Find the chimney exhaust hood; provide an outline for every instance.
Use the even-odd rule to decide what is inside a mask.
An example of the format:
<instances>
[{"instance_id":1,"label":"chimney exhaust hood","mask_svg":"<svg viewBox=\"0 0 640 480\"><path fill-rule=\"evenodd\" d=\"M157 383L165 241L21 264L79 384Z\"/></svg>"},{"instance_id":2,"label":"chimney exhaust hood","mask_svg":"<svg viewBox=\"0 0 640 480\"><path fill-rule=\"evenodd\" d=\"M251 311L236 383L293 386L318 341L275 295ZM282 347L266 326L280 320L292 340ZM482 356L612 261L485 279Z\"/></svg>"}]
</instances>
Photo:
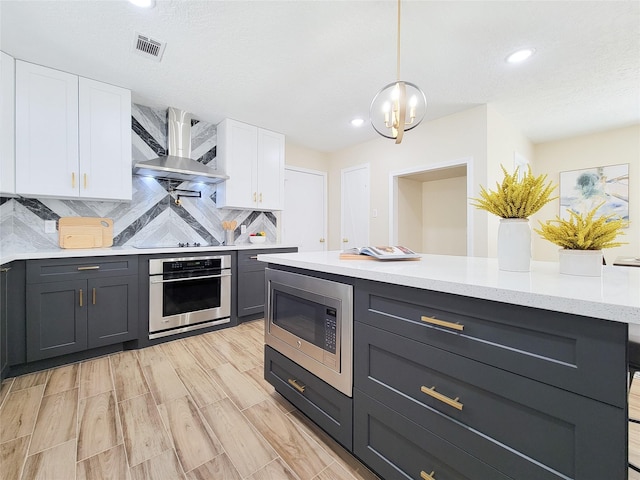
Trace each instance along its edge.
<instances>
[{"instance_id":1,"label":"chimney exhaust hood","mask_svg":"<svg viewBox=\"0 0 640 480\"><path fill-rule=\"evenodd\" d=\"M191 152L191 115L184 111L169 107L168 112L168 155L136 163L133 170L133 174L160 178L214 184L229 179L227 175L190 158Z\"/></svg>"}]
</instances>

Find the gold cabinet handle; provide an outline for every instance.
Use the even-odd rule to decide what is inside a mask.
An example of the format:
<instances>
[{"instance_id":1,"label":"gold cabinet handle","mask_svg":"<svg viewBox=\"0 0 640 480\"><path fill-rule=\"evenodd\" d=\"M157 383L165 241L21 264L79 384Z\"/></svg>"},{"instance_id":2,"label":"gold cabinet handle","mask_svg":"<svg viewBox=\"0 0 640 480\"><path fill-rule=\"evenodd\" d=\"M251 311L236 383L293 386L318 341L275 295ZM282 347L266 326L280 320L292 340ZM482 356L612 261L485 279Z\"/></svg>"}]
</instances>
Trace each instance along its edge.
<instances>
[{"instance_id":1,"label":"gold cabinet handle","mask_svg":"<svg viewBox=\"0 0 640 480\"><path fill-rule=\"evenodd\" d=\"M421 320L428 323L449 328L460 331L463 331L464 325L462 324L444 321L431 317L421 316Z\"/></svg>"},{"instance_id":2,"label":"gold cabinet handle","mask_svg":"<svg viewBox=\"0 0 640 480\"><path fill-rule=\"evenodd\" d=\"M263 195L264 194L260 193L259 198L259 202L262 203L263 201Z\"/></svg>"},{"instance_id":3,"label":"gold cabinet handle","mask_svg":"<svg viewBox=\"0 0 640 480\"><path fill-rule=\"evenodd\" d=\"M84 187L85 191L87 188L87 176L86 172L83 176Z\"/></svg>"},{"instance_id":4,"label":"gold cabinet handle","mask_svg":"<svg viewBox=\"0 0 640 480\"><path fill-rule=\"evenodd\" d=\"M92 270L96 270L100 269L100 268L99 264L98 266L87 266L77 267L77 270L80 271Z\"/></svg>"},{"instance_id":5,"label":"gold cabinet handle","mask_svg":"<svg viewBox=\"0 0 640 480\"><path fill-rule=\"evenodd\" d=\"M253 202L257 202L257 192L254 192L253 195Z\"/></svg>"},{"instance_id":6,"label":"gold cabinet handle","mask_svg":"<svg viewBox=\"0 0 640 480\"><path fill-rule=\"evenodd\" d=\"M461 411L463 408L463 404L458 401L459 397L452 399L436 391L435 390L435 386L429 388L425 386L421 386L421 392L422 392L440 401Z\"/></svg>"},{"instance_id":7,"label":"gold cabinet handle","mask_svg":"<svg viewBox=\"0 0 640 480\"><path fill-rule=\"evenodd\" d=\"M5 273L11 270L11 267L4 267L0 268L0 273Z\"/></svg>"},{"instance_id":8,"label":"gold cabinet handle","mask_svg":"<svg viewBox=\"0 0 640 480\"><path fill-rule=\"evenodd\" d=\"M428 475L425 471L421 471L420 474L421 478L424 480L436 480L434 474L435 476L435 471L433 471L429 474Z\"/></svg>"},{"instance_id":9,"label":"gold cabinet handle","mask_svg":"<svg viewBox=\"0 0 640 480\"><path fill-rule=\"evenodd\" d=\"M344 243L348 243L348 238L343 238L342 241Z\"/></svg>"},{"instance_id":10,"label":"gold cabinet handle","mask_svg":"<svg viewBox=\"0 0 640 480\"><path fill-rule=\"evenodd\" d=\"M305 393L304 392L307 386L301 385L296 381L298 380L293 379L289 378L291 379L288 379L288 383L301 393Z\"/></svg>"},{"instance_id":11,"label":"gold cabinet handle","mask_svg":"<svg viewBox=\"0 0 640 480\"><path fill-rule=\"evenodd\" d=\"M325 241L325 238L320 238L319 242L322 243L326 242Z\"/></svg>"},{"instance_id":12,"label":"gold cabinet handle","mask_svg":"<svg viewBox=\"0 0 640 480\"><path fill-rule=\"evenodd\" d=\"M249 259L257 260L257 255L255 256L250 256Z\"/></svg>"},{"instance_id":13,"label":"gold cabinet handle","mask_svg":"<svg viewBox=\"0 0 640 480\"><path fill-rule=\"evenodd\" d=\"M75 188L75 172L72 172L72 188Z\"/></svg>"},{"instance_id":14,"label":"gold cabinet handle","mask_svg":"<svg viewBox=\"0 0 640 480\"><path fill-rule=\"evenodd\" d=\"M79 306L82 307L83 305L83 291L81 288L79 291Z\"/></svg>"},{"instance_id":15,"label":"gold cabinet handle","mask_svg":"<svg viewBox=\"0 0 640 480\"><path fill-rule=\"evenodd\" d=\"M95 305L96 303L96 288L93 288L92 291L92 304Z\"/></svg>"}]
</instances>

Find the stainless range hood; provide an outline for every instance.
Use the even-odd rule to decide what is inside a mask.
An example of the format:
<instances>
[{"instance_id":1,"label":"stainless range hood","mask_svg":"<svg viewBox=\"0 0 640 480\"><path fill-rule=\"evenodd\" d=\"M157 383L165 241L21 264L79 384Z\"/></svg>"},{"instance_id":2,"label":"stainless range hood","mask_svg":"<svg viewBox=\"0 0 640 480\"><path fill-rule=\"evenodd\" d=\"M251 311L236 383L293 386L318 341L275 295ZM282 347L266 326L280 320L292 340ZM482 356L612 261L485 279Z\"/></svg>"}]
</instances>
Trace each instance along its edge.
<instances>
[{"instance_id":1,"label":"stainless range hood","mask_svg":"<svg viewBox=\"0 0 640 480\"><path fill-rule=\"evenodd\" d=\"M136 163L132 172L137 175L150 176L159 178L215 184L228 179L227 175L190 158L191 152L191 115L184 111L169 107L168 112L168 155Z\"/></svg>"}]
</instances>

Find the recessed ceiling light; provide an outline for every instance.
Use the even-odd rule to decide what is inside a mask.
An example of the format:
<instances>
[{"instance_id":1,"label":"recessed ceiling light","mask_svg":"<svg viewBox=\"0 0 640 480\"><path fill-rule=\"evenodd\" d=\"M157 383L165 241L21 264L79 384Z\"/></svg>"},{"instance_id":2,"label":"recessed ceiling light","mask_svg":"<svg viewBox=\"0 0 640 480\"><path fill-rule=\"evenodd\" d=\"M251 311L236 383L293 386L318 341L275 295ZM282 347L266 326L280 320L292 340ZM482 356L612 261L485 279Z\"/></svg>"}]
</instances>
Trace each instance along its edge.
<instances>
[{"instance_id":1,"label":"recessed ceiling light","mask_svg":"<svg viewBox=\"0 0 640 480\"><path fill-rule=\"evenodd\" d=\"M363 125L364 121L364 119L360 118L355 118L350 121L351 125L355 127L359 127Z\"/></svg>"},{"instance_id":2,"label":"recessed ceiling light","mask_svg":"<svg viewBox=\"0 0 640 480\"><path fill-rule=\"evenodd\" d=\"M129 0L129 2L136 6L143 8L152 8L155 4L155 0Z\"/></svg>"},{"instance_id":3,"label":"recessed ceiling light","mask_svg":"<svg viewBox=\"0 0 640 480\"><path fill-rule=\"evenodd\" d=\"M505 60L509 63L519 63L526 60L531 57L534 53L536 49L530 48L525 48L527 49L522 49L515 52L509 55Z\"/></svg>"}]
</instances>

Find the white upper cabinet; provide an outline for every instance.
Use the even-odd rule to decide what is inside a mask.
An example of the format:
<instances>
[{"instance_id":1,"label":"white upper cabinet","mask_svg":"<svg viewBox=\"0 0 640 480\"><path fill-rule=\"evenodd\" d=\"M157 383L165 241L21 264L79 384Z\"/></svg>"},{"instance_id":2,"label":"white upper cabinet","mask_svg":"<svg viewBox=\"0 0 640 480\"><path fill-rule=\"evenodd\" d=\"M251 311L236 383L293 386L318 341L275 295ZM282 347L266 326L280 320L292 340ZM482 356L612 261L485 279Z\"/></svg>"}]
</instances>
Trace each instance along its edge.
<instances>
[{"instance_id":1,"label":"white upper cabinet","mask_svg":"<svg viewBox=\"0 0 640 480\"><path fill-rule=\"evenodd\" d=\"M0 194L15 194L15 60L4 52L0 52Z\"/></svg>"},{"instance_id":2,"label":"white upper cabinet","mask_svg":"<svg viewBox=\"0 0 640 480\"><path fill-rule=\"evenodd\" d=\"M100 82L80 77L79 82L79 169L81 182L79 195L98 199L132 200L132 169L131 152L132 148L131 131L131 95L129 90Z\"/></svg>"},{"instance_id":3,"label":"white upper cabinet","mask_svg":"<svg viewBox=\"0 0 640 480\"><path fill-rule=\"evenodd\" d=\"M229 119L226 119L217 126L217 167L231 177L217 186L217 206L221 208L231 208L261 210L282 210L284 190L284 162L285 140L284 135Z\"/></svg>"},{"instance_id":4,"label":"white upper cabinet","mask_svg":"<svg viewBox=\"0 0 640 480\"><path fill-rule=\"evenodd\" d=\"M16 64L16 193L30 197L46 196L68 198L131 200L131 157L130 92L124 89L18 60Z\"/></svg>"}]
</instances>

